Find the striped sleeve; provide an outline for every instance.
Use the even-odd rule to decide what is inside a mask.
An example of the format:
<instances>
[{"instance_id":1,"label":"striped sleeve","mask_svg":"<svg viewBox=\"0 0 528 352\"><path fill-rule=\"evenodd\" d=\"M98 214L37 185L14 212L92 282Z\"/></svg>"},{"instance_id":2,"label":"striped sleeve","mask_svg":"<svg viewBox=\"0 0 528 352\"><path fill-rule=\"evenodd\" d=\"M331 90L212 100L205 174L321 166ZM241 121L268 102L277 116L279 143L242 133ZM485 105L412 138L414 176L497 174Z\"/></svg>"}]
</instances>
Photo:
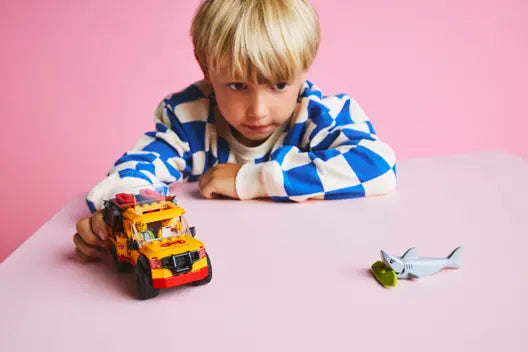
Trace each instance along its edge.
<instances>
[{"instance_id":1,"label":"striped sleeve","mask_svg":"<svg viewBox=\"0 0 528 352\"><path fill-rule=\"evenodd\" d=\"M239 173L237 184L241 190L251 188L242 186L246 184L245 175L254 177L258 175L260 183L269 197L278 201L302 201L310 198L321 199L338 199L379 195L387 193L394 189L396 184L396 162L395 155L391 147L379 139L366 115L357 102L345 95L328 97L316 96L305 100L304 113L307 120L298 122L292 127L282 146L278 147L272 154L270 160L259 164L245 164Z\"/></svg>"},{"instance_id":2,"label":"striped sleeve","mask_svg":"<svg viewBox=\"0 0 528 352\"><path fill-rule=\"evenodd\" d=\"M156 108L154 115L155 130L144 134L138 141L134 147L118 159L106 177L101 181L89 192L86 200L89 208L93 212L103 206L104 200L111 198L117 193L128 191L132 188L149 184L162 183L166 185L185 180L192 179L194 174L201 174L203 170L203 145L195 145L204 140L205 128L205 122L200 124L200 116L205 115L204 120L207 120L207 108L197 100L202 96L198 88L191 86L185 91L168 96ZM193 122L185 123L187 119ZM196 153L196 148L201 149Z\"/></svg>"}]
</instances>

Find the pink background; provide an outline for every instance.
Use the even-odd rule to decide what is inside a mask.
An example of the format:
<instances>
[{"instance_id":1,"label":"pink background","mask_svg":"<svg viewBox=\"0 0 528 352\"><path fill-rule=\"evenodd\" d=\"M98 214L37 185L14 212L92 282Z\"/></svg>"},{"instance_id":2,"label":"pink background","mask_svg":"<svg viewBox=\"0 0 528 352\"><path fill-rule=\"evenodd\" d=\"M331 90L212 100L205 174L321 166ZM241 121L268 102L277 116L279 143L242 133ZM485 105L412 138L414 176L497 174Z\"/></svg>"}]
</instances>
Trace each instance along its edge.
<instances>
[{"instance_id":1,"label":"pink background","mask_svg":"<svg viewBox=\"0 0 528 352\"><path fill-rule=\"evenodd\" d=\"M75 195L88 190L105 174L116 158L133 145L140 134L152 128L152 112L162 97L200 78L200 71L193 58L189 30L191 18L198 1L101 1L22 1L0 1L0 115L3 122L0 157L3 189L0 210L3 228L0 240L0 261ZM372 119L379 135L396 149L399 159L496 149L528 157L528 143L520 134L528 131L528 124L521 116L521 97L526 95L528 48L526 44L528 26L522 17L528 12L528 3L523 1L476 0L435 2L415 0L393 2L376 0L368 1L313 0L320 16L323 35L319 55L308 77L327 93L346 92L357 99Z\"/></svg>"}]
</instances>

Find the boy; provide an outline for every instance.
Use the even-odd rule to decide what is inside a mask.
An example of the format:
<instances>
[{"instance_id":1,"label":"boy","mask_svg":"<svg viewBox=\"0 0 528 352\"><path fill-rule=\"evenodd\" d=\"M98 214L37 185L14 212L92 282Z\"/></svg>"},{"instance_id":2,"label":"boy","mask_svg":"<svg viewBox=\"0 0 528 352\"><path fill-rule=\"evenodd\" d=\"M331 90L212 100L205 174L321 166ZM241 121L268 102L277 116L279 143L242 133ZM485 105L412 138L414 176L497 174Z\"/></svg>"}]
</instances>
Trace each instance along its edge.
<instances>
[{"instance_id":1,"label":"boy","mask_svg":"<svg viewBox=\"0 0 528 352\"><path fill-rule=\"evenodd\" d=\"M395 158L393 150L377 137L365 113L353 99L343 94L325 97L315 85L305 79L305 74L312 63L319 45L319 25L316 13L307 0L203 0L195 16L191 30L196 58L204 74L204 79L181 92L167 96L155 110L156 131L146 133L133 148L119 159L107 176L88 193L87 202L94 215L78 222L74 238L77 253L84 259L99 258L105 255L104 245L107 235L100 210L104 200L130 188L161 181L166 183L198 180L200 191L205 198L213 198L220 195L238 199L270 198L279 201L302 201L309 198L322 199L348 198L384 194L395 188Z\"/></svg>"}]
</instances>

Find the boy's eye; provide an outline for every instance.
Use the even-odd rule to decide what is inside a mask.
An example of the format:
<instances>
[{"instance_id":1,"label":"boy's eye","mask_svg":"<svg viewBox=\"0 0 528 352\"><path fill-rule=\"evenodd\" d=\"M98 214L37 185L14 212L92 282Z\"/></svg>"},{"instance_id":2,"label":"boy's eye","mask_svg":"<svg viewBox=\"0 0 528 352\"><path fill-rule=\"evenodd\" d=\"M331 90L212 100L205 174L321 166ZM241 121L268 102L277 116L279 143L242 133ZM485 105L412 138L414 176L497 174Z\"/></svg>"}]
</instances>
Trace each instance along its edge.
<instances>
[{"instance_id":1,"label":"boy's eye","mask_svg":"<svg viewBox=\"0 0 528 352\"><path fill-rule=\"evenodd\" d=\"M282 91L286 90L286 89L288 86L289 85L285 82L281 82L276 84L272 87L277 91Z\"/></svg>"},{"instance_id":2,"label":"boy's eye","mask_svg":"<svg viewBox=\"0 0 528 352\"><path fill-rule=\"evenodd\" d=\"M235 91L237 91L242 90L247 88L247 85L243 83L237 82L233 82L235 83L228 83L228 87Z\"/></svg>"}]
</instances>

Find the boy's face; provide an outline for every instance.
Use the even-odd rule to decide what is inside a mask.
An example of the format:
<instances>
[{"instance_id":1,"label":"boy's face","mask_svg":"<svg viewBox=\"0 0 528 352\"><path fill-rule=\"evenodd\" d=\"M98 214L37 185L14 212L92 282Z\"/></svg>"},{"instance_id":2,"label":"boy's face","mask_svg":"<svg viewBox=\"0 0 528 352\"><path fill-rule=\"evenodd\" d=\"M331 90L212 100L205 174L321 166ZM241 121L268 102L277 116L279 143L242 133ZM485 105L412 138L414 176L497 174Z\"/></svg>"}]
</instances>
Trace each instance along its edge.
<instances>
[{"instance_id":1,"label":"boy's face","mask_svg":"<svg viewBox=\"0 0 528 352\"><path fill-rule=\"evenodd\" d=\"M231 81L217 72L209 72L208 79L213 87L220 112L234 130L233 135L238 141L247 146L256 146L268 138L274 131L291 117L295 109L297 100L305 81L305 72L299 73L291 82L282 82L274 85L264 84L255 84L238 81Z\"/></svg>"}]
</instances>

